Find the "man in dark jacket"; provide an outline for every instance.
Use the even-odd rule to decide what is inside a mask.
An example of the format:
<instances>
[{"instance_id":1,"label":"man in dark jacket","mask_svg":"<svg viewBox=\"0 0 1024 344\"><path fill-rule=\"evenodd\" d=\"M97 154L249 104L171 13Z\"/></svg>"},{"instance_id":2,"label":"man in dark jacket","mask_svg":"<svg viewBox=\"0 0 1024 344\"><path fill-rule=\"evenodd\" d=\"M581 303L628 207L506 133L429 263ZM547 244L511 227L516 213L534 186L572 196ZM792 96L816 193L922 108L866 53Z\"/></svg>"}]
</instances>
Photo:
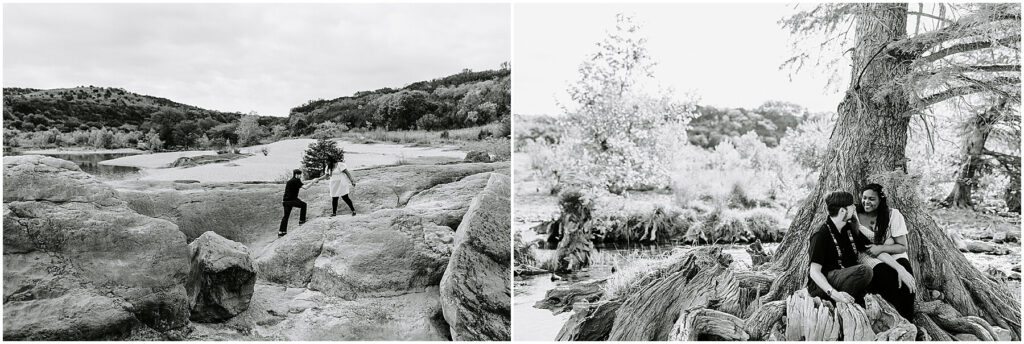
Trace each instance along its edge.
<instances>
[{"instance_id":1,"label":"man in dark jacket","mask_svg":"<svg viewBox=\"0 0 1024 344\"><path fill-rule=\"evenodd\" d=\"M867 287L873 276L872 268L858 263L857 251L864 251L870 242L856 231L857 224L849 221L857 214L853 195L843 191L836 191L827 195L825 201L828 213L828 217L825 222L809 239L809 268L808 291L810 296L846 303L857 303L862 305Z\"/></svg>"},{"instance_id":2,"label":"man in dark jacket","mask_svg":"<svg viewBox=\"0 0 1024 344\"><path fill-rule=\"evenodd\" d=\"M307 207L306 203L302 201L298 198L299 189L305 189L309 186L304 186L300 178L302 173L301 169L295 169L293 172L293 177L287 182L283 199L282 204L284 208L284 215L281 221L278 236L282 237L287 234L287 226L290 213L293 207L296 207L300 209L299 225L305 224L306 218L306 211Z\"/></svg>"}]
</instances>

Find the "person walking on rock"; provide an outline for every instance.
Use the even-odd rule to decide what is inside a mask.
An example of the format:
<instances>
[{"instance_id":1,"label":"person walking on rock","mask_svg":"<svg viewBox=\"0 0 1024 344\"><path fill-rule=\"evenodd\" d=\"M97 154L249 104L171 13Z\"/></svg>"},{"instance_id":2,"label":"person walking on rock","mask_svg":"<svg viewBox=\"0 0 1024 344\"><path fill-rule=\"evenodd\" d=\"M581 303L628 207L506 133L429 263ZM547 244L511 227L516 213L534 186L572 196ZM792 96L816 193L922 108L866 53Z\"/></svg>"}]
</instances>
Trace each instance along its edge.
<instances>
[{"instance_id":1,"label":"person walking on rock","mask_svg":"<svg viewBox=\"0 0 1024 344\"><path fill-rule=\"evenodd\" d=\"M352 216L356 215L353 203L349 196L350 186L355 186L355 181L343 160L333 157L329 157L324 171L324 175L318 179L330 177L329 191L332 201L332 216L336 216L339 198L343 199L351 211Z\"/></svg>"},{"instance_id":2,"label":"person walking on rock","mask_svg":"<svg viewBox=\"0 0 1024 344\"><path fill-rule=\"evenodd\" d=\"M286 184L285 191L282 203L284 209L284 213L279 230L278 237L282 237L287 234L287 225L292 208L296 207L300 209L299 225L305 224L306 216L307 204L299 199L298 196L300 189L305 189L309 186L304 186L300 178L302 173L301 169L294 169L293 176Z\"/></svg>"}]
</instances>

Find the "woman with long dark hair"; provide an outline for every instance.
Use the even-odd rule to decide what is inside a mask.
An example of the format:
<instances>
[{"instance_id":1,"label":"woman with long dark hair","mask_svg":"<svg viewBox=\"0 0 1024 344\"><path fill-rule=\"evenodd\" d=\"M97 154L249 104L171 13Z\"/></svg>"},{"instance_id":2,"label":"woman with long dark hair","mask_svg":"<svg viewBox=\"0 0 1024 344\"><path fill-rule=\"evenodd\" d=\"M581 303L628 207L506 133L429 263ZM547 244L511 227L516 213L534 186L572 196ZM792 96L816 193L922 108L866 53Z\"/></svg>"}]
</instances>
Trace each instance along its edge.
<instances>
[{"instance_id":1,"label":"woman with long dark hair","mask_svg":"<svg viewBox=\"0 0 1024 344\"><path fill-rule=\"evenodd\" d=\"M332 201L332 216L336 216L339 198L343 199L350 209L353 216L357 215L349 195L350 186L355 186L355 182L344 161L343 157L339 159L333 156L330 156L325 167L324 177L330 177L329 190Z\"/></svg>"},{"instance_id":2,"label":"woman with long dark hair","mask_svg":"<svg viewBox=\"0 0 1024 344\"><path fill-rule=\"evenodd\" d=\"M916 283L909 260L907 235L908 231L904 217L897 209L889 207L888 200L881 185L872 183L861 189L861 202L858 206L858 220L860 232L871 239L871 244L862 257L862 263L873 266L873 277L867 292L880 295L895 307L904 318L912 321L916 288Z\"/></svg>"}]
</instances>

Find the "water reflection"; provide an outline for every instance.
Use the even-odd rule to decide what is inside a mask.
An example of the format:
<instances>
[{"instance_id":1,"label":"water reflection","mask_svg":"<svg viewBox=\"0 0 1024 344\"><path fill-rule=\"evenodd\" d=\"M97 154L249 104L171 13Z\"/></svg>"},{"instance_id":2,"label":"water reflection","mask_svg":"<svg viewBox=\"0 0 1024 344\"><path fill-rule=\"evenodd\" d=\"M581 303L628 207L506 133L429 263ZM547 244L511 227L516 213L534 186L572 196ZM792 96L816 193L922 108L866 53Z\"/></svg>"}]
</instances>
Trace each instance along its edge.
<instances>
[{"instance_id":1,"label":"water reflection","mask_svg":"<svg viewBox=\"0 0 1024 344\"><path fill-rule=\"evenodd\" d=\"M90 153L72 154L48 153L43 155L53 157L73 162L81 168L84 172L107 179L123 179L138 175L141 171L139 168L126 166L115 166L98 164L102 161L129 156L140 154L141 153ZM19 152L5 152L4 156L23 155Z\"/></svg>"}]
</instances>

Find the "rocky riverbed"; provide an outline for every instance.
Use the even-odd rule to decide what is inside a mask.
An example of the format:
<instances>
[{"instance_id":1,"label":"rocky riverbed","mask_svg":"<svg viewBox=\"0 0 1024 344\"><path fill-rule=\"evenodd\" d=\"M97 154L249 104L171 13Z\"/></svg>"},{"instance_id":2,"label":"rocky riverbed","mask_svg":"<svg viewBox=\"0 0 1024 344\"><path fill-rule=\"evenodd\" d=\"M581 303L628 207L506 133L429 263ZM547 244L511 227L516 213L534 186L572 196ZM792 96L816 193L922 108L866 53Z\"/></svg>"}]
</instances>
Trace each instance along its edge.
<instances>
[{"instance_id":1,"label":"rocky riverbed","mask_svg":"<svg viewBox=\"0 0 1024 344\"><path fill-rule=\"evenodd\" d=\"M4 158L4 339L49 340L164 339L219 340L509 340L510 283L509 278L509 163L463 163L444 165L411 165L371 168L353 172L358 183L351 193L358 216L342 211L332 218L325 182L299 194L309 205L308 222L300 227L294 210L287 237L275 237L280 220L282 183L178 183L167 181L100 181L69 162L49 157L28 155Z\"/></svg>"}]
</instances>

